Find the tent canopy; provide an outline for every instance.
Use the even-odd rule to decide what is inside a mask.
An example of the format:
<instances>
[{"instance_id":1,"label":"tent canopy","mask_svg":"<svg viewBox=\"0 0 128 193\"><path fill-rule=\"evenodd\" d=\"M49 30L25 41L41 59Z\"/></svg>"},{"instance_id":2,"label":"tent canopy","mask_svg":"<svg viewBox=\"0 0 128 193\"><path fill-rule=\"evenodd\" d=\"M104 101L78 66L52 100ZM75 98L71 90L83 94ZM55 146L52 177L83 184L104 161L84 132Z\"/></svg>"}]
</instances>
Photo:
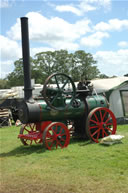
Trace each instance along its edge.
<instances>
[{"instance_id":1,"label":"tent canopy","mask_svg":"<svg viewBox=\"0 0 128 193\"><path fill-rule=\"evenodd\" d=\"M111 91L123 86L124 85L128 84L128 77L113 77L115 78L101 79L95 79L91 81L94 87L94 88L97 92L98 93L106 92L111 90Z\"/></svg>"}]
</instances>

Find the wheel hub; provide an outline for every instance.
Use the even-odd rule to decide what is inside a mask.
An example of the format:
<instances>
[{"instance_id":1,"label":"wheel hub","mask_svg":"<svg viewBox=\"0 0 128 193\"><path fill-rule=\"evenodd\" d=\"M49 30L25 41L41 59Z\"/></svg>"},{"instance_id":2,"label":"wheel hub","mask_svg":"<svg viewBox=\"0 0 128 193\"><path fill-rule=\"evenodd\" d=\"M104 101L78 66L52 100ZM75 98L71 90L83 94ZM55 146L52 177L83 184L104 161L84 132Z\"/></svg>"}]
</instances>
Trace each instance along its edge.
<instances>
[{"instance_id":1,"label":"wheel hub","mask_svg":"<svg viewBox=\"0 0 128 193\"><path fill-rule=\"evenodd\" d=\"M57 137L58 140L61 140L61 136L59 134Z\"/></svg>"},{"instance_id":2,"label":"wheel hub","mask_svg":"<svg viewBox=\"0 0 128 193\"><path fill-rule=\"evenodd\" d=\"M101 129L106 127L107 126L106 123L102 122L98 123L97 126Z\"/></svg>"}]
</instances>

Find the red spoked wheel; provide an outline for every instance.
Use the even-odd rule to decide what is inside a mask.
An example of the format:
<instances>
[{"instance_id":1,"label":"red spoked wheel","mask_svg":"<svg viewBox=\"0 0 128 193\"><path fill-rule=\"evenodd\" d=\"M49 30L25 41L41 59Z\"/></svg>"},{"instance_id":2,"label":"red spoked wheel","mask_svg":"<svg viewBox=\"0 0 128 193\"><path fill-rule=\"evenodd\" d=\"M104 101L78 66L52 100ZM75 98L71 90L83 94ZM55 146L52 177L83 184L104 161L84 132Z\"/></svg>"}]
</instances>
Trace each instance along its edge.
<instances>
[{"instance_id":1,"label":"red spoked wheel","mask_svg":"<svg viewBox=\"0 0 128 193\"><path fill-rule=\"evenodd\" d=\"M52 122L51 124L47 126L43 133L43 143L46 148L50 150L54 149L54 148L58 149L56 148L63 148L67 147L70 141L70 136L68 128L63 123L59 122Z\"/></svg>"},{"instance_id":2,"label":"red spoked wheel","mask_svg":"<svg viewBox=\"0 0 128 193\"><path fill-rule=\"evenodd\" d=\"M38 144L42 142L42 133L38 130L40 130L40 124L30 123L32 124L27 124L22 126L20 130L20 134L18 136L23 144L24 145L32 145L33 143Z\"/></svg>"},{"instance_id":3,"label":"red spoked wheel","mask_svg":"<svg viewBox=\"0 0 128 193\"><path fill-rule=\"evenodd\" d=\"M86 124L86 131L87 135L89 138L97 143L99 143L100 139L104 137L109 135L117 133L116 132L116 128L117 126L116 119L112 111L107 108L101 107L99 107L94 109L89 113Z\"/></svg>"}]
</instances>

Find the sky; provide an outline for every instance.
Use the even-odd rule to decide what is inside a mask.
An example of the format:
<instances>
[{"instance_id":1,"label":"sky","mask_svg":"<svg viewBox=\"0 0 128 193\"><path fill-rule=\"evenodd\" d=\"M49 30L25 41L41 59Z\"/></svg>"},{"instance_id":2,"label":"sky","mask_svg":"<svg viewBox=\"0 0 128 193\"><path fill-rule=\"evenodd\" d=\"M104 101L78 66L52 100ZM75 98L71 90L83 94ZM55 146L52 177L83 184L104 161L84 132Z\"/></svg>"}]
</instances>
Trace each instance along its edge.
<instances>
[{"instance_id":1,"label":"sky","mask_svg":"<svg viewBox=\"0 0 128 193\"><path fill-rule=\"evenodd\" d=\"M97 66L101 73L110 76L122 76L128 73L128 0L123 1L111 0L41 0L0 0L0 51L0 78L5 78L8 74L14 70L14 61L15 61L22 57L21 38L21 34L20 17L28 17L29 25L30 54L33 58L36 53L44 51L51 51L65 49L73 53L78 50L83 50L87 53L91 53L97 62Z\"/></svg>"}]
</instances>

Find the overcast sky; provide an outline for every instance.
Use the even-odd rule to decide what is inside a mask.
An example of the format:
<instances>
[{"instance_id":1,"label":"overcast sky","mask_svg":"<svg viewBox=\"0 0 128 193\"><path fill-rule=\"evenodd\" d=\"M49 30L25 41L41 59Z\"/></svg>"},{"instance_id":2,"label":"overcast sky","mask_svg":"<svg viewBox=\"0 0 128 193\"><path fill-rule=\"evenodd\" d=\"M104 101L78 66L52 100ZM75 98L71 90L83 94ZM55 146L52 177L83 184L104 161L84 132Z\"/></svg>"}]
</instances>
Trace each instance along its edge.
<instances>
[{"instance_id":1,"label":"overcast sky","mask_svg":"<svg viewBox=\"0 0 128 193\"><path fill-rule=\"evenodd\" d=\"M123 1L123 0L118 1L114 0L51 0L1 0L0 7L1 15L0 26L1 24L0 39L1 58L0 65L0 78L5 77L10 72L14 71L14 61L18 59L22 56L21 39L20 18L25 16L29 18L30 53L33 57L37 52L52 50L66 49L70 52L73 52L77 50L83 50L88 53L91 53L97 61L97 65L100 72L110 76L116 75L117 76L122 76L128 73L128 0Z\"/></svg>"}]
</instances>

